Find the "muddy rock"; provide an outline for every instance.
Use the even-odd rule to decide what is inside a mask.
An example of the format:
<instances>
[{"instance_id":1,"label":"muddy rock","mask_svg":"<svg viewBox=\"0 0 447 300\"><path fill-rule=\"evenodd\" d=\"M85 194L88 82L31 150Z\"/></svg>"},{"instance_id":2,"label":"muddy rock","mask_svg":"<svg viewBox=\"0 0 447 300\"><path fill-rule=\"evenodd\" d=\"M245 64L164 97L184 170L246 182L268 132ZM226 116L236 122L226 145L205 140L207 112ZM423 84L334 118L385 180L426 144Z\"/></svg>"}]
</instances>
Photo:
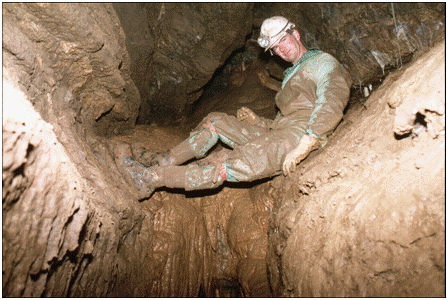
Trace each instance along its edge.
<instances>
[{"instance_id":1,"label":"muddy rock","mask_svg":"<svg viewBox=\"0 0 447 300\"><path fill-rule=\"evenodd\" d=\"M121 133L134 127L140 103L139 93L130 77L130 61L125 45L125 37L114 9L110 4L92 3L75 4L71 3L6 3L2 5L3 27L3 65L16 70L11 75L26 91L32 103L46 121L63 124L70 128L95 134L105 136Z\"/></svg>"},{"instance_id":2,"label":"muddy rock","mask_svg":"<svg viewBox=\"0 0 447 300\"><path fill-rule=\"evenodd\" d=\"M142 96L142 104L138 120L139 124L149 124L155 121L159 124L163 120L172 121L178 119L190 109L192 104L199 98L203 91L203 87L211 78L217 68L221 66L233 51L243 46L247 35L251 33L252 15L252 3L151 3L119 4L114 4L121 21L127 40L127 46L134 62L132 66L132 77L139 89Z\"/></svg>"},{"instance_id":3,"label":"muddy rock","mask_svg":"<svg viewBox=\"0 0 447 300\"><path fill-rule=\"evenodd\" d=\"M445 297L445 45L445 4L395 4L219 3L3 3L3 134L2 289L4 297L257 297L288 296ZM281 79L285 65L256 46L256 38L263 18L281 13L298 24L307 47L317 47L336 56L351 72L356 81L353 93L367 86L369 94L351 100L345 116L325 147L312 152L290 177L279 176L250 183L226 184L217 190L189 192L178 189L158 189L150 200L139 201L115 163L114 143L138 144L150 151L166 151L185 139L205 115L215 110L234 115L241 106L247 106L263 117L275 118L274 92L265 85L265 77ZM210 151L210 156L225 147L220 144Z\"/></svg>"}]
</instances>

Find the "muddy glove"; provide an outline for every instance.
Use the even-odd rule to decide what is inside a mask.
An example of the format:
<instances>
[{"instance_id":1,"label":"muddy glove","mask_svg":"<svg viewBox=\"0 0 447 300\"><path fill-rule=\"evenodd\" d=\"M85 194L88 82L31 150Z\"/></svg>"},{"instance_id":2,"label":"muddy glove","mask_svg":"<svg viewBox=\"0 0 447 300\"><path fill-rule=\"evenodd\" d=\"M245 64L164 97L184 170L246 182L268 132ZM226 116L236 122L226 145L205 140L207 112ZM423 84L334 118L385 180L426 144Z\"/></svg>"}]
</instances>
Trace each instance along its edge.
<instances>
[{"instance_id":1,"label":"muddy glove","mask_svg":"<svg viewBox=\"0 0 447 300\"><path fill-rule=\"evenodd\" d=\"M310 135L305 134L301 139L299 145L295 149L288 153L283 164L282 168L284 176L288 176L288 175L296 170L296 165L302 161L306 157L307 157L310 152L318 148L318 140Z\"/></svg>"},{"instance_id":2,"label":"muddy glove","mask_svg":"<svg viewBox=\"0 0 447 300\"><path fill-rule=\"evenodd\" d=\"M249 124L253 125L257 125L261 121L260 117L255 114L252 110L246 107L241 107L237 112L237 119L238 121L242 121L244 120L248 122Z\"/></svg>"}]
</instances>

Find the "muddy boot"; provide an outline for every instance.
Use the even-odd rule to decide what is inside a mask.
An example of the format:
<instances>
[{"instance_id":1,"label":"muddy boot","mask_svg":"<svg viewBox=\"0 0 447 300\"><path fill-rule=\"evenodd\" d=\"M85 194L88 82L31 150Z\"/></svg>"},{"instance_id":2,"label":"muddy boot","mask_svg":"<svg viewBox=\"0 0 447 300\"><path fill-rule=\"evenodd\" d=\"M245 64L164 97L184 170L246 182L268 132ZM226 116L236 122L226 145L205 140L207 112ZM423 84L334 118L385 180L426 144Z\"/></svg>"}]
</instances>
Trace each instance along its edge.
<instances>
[{"instance_id":1,"label":"muddy boot","mask_svg":"<svg viewBox=\"0 0 447 300\"><path fill-rule=\"evenodd\" d=\"M126 144L118 144L114 146L115 161L118 168L125 177L128 182L136 189L139 200L149 198L153 193L156 188L161 187L161 179L158 173L159 171L159 166L147 167L132 158L130 146Z\"/></svg>"}]
</instances>

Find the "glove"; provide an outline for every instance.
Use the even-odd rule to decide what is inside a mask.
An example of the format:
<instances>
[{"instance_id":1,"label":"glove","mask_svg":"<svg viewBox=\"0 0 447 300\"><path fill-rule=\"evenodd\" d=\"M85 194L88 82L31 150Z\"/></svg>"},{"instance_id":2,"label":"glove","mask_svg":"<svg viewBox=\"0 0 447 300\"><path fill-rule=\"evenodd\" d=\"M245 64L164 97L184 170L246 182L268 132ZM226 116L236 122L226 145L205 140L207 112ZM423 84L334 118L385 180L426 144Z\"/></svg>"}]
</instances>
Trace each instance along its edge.
<instances>
[{"instance_id":1,"label":"glove","mask_svg":"<svg viewBox=\"0 0 447 300\"><path fill-rule=\"evenodd\" d=\"M237 112L237 119L238 121L242 121L244 120L248 122L248 123L252 125L256 125L261 121L260 117L255 114L252 110L246 107L241 107Z\"/></svg>"},{"instance_id":2,"label":"glove","mask_svg":"<svg viewBox=\"0 0 447 300\"><path fill-rule=\"evenodd\" d=\"M286 157L282 167L282 169L284 176L288 176L291 172L295 172L297 164L301 162L305 157L307 157L310 152L318 148L318 140L312 136L306 134L301 138L300 142L296 148L286 155Z\"/></svg>"}]
</instances>

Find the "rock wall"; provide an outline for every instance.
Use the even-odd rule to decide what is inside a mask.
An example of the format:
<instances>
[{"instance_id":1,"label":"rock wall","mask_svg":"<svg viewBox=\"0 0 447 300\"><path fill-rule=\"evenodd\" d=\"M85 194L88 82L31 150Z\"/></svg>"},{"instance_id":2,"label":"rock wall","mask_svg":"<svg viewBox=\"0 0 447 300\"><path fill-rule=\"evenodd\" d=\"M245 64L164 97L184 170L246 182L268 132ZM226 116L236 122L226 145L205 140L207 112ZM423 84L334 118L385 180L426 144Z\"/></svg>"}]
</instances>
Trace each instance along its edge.
<instances>
[{"instance_id":1,"label":"rock wall","mask_svg":"<svg viewBox=\"0 0 447 300\"><path fill-rule=\"evenodd\" d=\"M126 44L132 58L132 77L141 93L142 103L138 119L138 124L149 124L155 121L159 124L167 121L171 123L179 119L189 112L191 106L200 96L203 92L203 86L210 80L216 69L220 67L234 50L243 46L247 35L251 33L252 28L252 3L136 3L115 3L114 5L121 20L127 39Z\"/></svg>"},{"instance_id":2,"label":"rock wall","mask_svg":"<svg viewBox=\"0 0 447 300\"><path fill-rule=\"evenodd\" d=\"M3 3L2 7L3 25L3 66L9 69L14 69L10 76L27 94L34 106L46 121L60 125L64 130L106 136L117 134L134 127L140 103L139 93L130 77L130 62L125 43L125 37L118 18L112 6L108 4L94 3Z\"/></svg>"},{"instance_id":3,"label":"rock wall","mask_svg":"<svg viewBox=\"0 0 447 300\"><path fill-rule=\"evenodd\" d=\"M187 136L188 128L162 129L155 126L135 127L140 101L137 85L144 98L141 117L148 114L162 120L168 111L176 119L201 93L200 89L231 52L243 43L251 25L253 4L203 4L3 3L3 10L3 255L3 297L85 297L288 296L320 295L371 296L442 296L445 291L445 196L443 148L445 138L443 70L439 70L439 61L445 61L445 50L439 46L406 71L394 74L366 102L356 105L332 137L327 147L314 153L300 165L299 172L289 179L280 177L262 184L224 188L210 193L188 194L171 190L157 192L150 201L138 202L116 167L109 147L111 140L124 142L145 141L155 150L167 150ZM343 58L343 43L351 39L352 20L359 21L347 4L256 4L256 9L267 8L288 14L300 20L326 20L335 26L307 24L311 34L326 47L337 44L339 58ZM242 74L247 91L232 91L226 98L238 98L226 107L220 97L208 106L232 113L241 105L248 105L257 111L273 115L271 94L258 85L257 70ZM408 17L411 22L428 25L433 42L444 34L445 27L435 30L443 18L438 14L429 22L428 15L446 6L422 4L405 6L396 3L394 10L397 21L415 10L421 18ZM381 13L386 17L386 30L392 30L390 6L377 3L364 18L382 24ZM382 66L370 57L357 56L356 62L382 73ZM364 67L355 68L346 60L365 83L368 77ZM414 25L410 34L401 34L418 45ZM371 51L365 37L362 41L365 56ZM256 11L255 27L262 12ZM341 40L328 36L336 31Z\"/></svg>"},{"instance_id":4,"label":"rock wall","mask_svg":"<svg viewBox=\"0 0 447 300\"><path fill-rule=\"evenodd\" d=\"M34 297L42 295L45 290L68 290L71 273L64 273L61 285L54 286L54 280L59 282L60 278L51 278L50 269L57 268L58 263L65 262L71 265L72 272L80 267L69 263L71 257L81 260L88 260L92 250L92 245L86 243L80 252L79 240L85 238L81 232L89 217L89 205L84 201L85 189L84 181L69 158L62 145L58 142L51 125L43 121L23 94L9 82L3 81L3 211L2 215L3 223L2 241L3 249L3 295Z\"/></svg>"},{"instance_id":5,"label":"rock wall","mask_svg":"<svg viewBox=\"0 0 447 300\"><path fill-rule=\"evenodd\" d=\"M211 252L202 215L196 206L178 196L166 197L163 202L158 201L141 203L135 200L115 165L106 140L90 138L90 146L78 145L78 153L69 153L54 131L54 126L44 121L31 103L10 78L8 69L3 69L3 88L3 212L2 216L3 274L2 290L5 297L167 297L182 297L202 294L210 295L212 274L203 262L210 262Z\"/></svg>"}]
</instances>

